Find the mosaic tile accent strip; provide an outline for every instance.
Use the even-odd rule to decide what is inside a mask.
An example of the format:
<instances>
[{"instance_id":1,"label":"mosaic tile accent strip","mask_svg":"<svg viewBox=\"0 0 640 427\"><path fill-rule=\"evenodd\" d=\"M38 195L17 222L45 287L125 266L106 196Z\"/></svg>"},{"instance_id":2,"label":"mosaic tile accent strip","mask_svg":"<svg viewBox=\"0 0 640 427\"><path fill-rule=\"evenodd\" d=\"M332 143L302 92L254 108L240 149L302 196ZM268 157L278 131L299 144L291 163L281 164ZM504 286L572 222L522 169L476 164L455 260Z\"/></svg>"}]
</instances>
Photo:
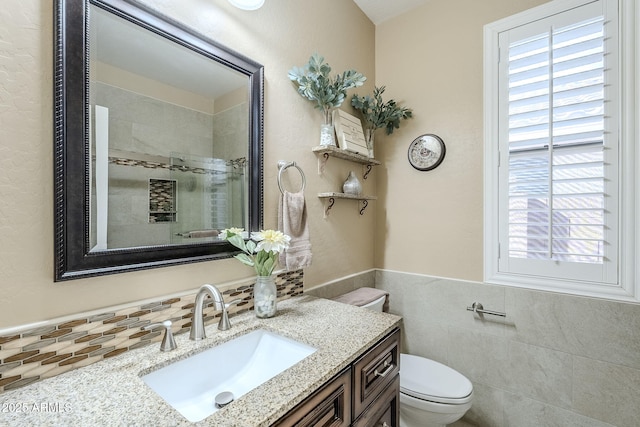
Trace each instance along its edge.
<instances>
[{"instance_id":1,"label":"mosaic tile accent strip","mask_svg":"<svg viewBox=\"0 0 640 427\"><path fill-rule=\"evenodd\" d=\"M55 376L70 370L84 366L160 341L162 337L162 330L147 331L141 330L143 326L168 319L172 321L172 331L176 334L190 331L195 297L195 293L176 298L166 299L85 317L55 325L49 325L25 331L21 333L7 336L0 336L0 392L21 387L39 380ZM303 270L277 274L276 278L279 301L303 294ZM226 302L240 298L241 302L228 308L230 314L246 312L253 309L253 282L248 282L222 292ZM211 300L205 307L204 314L205 325L215 321L221 316Z\"/></svg>"},{"instance_id":2,"label":"mosaic tile accent strip","mask_svg":"<svg viewBox=\"0 0 640 427\"><path fill-rule=\"evenodd\" d=\"M141 160L110 156L108 159L109 163L121 166L132 166L143 167L149 169L165 169L173 171L190 172L197 174L215 174L219 172L218 171L205 169L206 168L175 165L170 164L168 158L166 163L157 162L149 160ZM231 166L235 169L242 168L247 165L247 159L244 157L235 159L227 160L225 165Z\"/></svg>"}]
</instances>

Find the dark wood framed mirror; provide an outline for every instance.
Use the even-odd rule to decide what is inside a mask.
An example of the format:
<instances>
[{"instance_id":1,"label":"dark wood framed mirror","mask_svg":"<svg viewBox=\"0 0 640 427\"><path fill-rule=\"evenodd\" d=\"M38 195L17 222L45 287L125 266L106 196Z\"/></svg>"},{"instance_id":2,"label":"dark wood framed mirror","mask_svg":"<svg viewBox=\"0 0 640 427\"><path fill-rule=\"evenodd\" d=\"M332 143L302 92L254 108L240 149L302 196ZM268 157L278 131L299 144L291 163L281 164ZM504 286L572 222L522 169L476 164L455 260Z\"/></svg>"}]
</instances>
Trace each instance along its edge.
<instances>
[{"instance_id":1,"label":"dark wood framed mirror","mask_svg":"<svg viewBox=\"0 0 640 427\"><path fill-rule=\"evenodd\" d=\"M241 227L253 232L262 228L263 204L263 66L165 16L132 0L55 0L54 149L54 231L55 281L65 280L230 257L238 251L233 246L217 238L217 232L222 228Z\"/></svg>"}]
</instances>

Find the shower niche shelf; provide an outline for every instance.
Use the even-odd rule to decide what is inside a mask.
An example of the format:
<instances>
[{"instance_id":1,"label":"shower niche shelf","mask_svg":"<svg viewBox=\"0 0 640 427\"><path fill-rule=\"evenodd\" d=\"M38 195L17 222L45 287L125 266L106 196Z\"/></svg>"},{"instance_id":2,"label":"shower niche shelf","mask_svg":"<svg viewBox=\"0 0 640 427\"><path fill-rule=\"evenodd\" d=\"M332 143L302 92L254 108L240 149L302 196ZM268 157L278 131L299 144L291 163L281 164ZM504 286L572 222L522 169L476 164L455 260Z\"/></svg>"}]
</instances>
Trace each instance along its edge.
<instances>
[{"instance_id":1,"label":"shower niche shelf","mask_svg":"<svg viewBox=\"0 0 640 427\"><path fill-rule=\"evenodd\" d=\"M172 179L158 179L150 178L148 183L149 205L149 223L154 223L177 222L176 202L177 198L177 181Z\"/></svg>"}]
</instances>

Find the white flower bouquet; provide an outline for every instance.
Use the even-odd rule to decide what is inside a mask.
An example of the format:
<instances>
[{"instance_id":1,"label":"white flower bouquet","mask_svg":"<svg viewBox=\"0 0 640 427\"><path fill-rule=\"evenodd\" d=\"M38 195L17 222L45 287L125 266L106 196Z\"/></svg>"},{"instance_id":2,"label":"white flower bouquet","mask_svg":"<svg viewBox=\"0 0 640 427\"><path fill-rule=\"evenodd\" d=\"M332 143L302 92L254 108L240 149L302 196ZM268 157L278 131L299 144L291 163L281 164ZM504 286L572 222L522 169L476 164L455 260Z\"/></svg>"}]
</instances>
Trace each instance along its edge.
<instances>
[{"instance_id":1,"label":"white flower bouquet","mask_svg":"<svg viewBox=\"0 0 640 427\"><path fill-rule=\"evenodd\" d=\"M243 252L234 257L244 264L254 268L258 276L271 276L278 263L279 254L289 247L291 238L280 231L274 230L263 230L259 232L252 232L251 235L242 228L230 228L221 231L217 238L224 239Z\"/></svg>"}]
</instances>

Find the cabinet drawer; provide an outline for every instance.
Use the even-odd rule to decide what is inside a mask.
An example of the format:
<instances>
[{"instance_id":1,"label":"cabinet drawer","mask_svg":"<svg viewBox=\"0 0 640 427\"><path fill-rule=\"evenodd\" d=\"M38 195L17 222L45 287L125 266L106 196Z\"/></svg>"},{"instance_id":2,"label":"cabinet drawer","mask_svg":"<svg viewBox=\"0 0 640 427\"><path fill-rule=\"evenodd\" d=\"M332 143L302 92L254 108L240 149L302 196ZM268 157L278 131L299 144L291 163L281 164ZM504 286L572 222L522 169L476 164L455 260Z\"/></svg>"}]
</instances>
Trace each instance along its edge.
<instances>
[{"instance_id":1,"label":"cabinet drawer","mask_svg":"<svg viewBox=\"0 0 640 427\"><path fill-rule=\"evenodd\" d=\"M399 372L400 348L400 330L396 329L368 352L355 362L353 366L353 379L354 383L353 396L353 408L354 418L356 418L385 390L387 386L395 380Z\"/></svg>"},{"instance_id":2,"label":"cabinet drawer","mask_svg":"<svg viewBox=\"0 0 640 427\"><path fill-rule=\"evenodd\" d=\"M374 402L371 406L366 409L358 419L354 422L353 427L399 427L399 392L400 382L399 375L397 375L392 383Z\"/></svg>"},{"instance_id":3,"label":"cabinet drawer","mask_svg":"<svg viewBox=\"0 0 640 427\"><path fill-rule=\"evenodd\" d=\"M273 425L277 426L314 427L348 427L351 423L351 410L350 406L351 396L351 373L349 367L340 374L298 405L282 418Z\"/></svg>"}]
</instances>

